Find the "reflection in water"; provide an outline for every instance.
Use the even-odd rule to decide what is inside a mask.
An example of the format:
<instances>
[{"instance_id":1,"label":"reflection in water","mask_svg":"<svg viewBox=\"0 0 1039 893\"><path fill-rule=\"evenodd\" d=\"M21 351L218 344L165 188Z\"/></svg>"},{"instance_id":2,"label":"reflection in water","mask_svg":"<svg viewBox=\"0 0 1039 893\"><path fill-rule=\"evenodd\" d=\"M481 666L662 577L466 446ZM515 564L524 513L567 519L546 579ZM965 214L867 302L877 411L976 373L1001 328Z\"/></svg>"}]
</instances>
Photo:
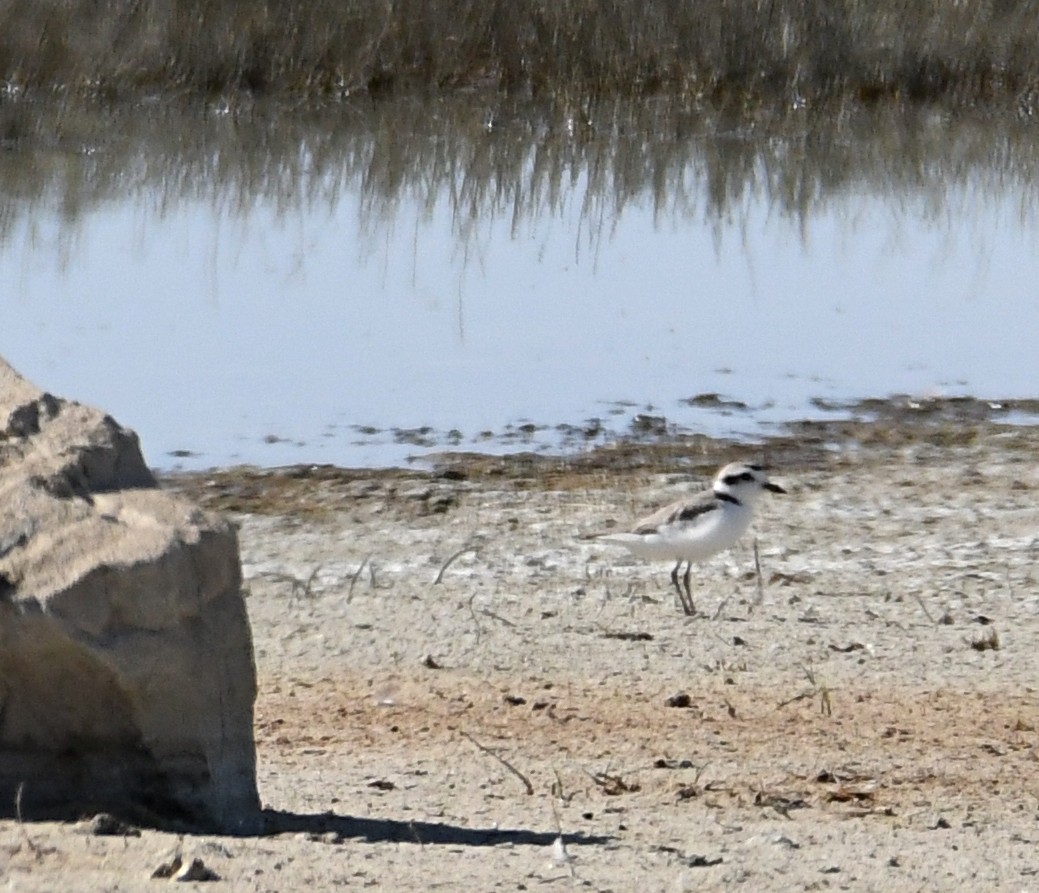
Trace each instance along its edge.
<instances>
[{"instance_id":1,"label":"reflection in water","mask_svg":"<svg viewBox=\"0 0 1039 893\"><path fill-rule=\"evenodd\" d=\"M393 219L402 201L428 208L446 200L457 235L464 236L491 218L507 219L515 226L579 201L583 235L594 244L632 204L650 205L658 219L687 216L709 222L721 234L744 215L749 201L756 200L803 223L831 203L862 192L890 197L893 207L933 221L952 211L949 198L969 187L971 197L1000 196L1016 183L1035 187L1039 150L1032 121L967 115L963 110L844 107L735 119L667 98L642 102L598 101L579 107L556 107L501 99L399 99L296 110L258 105L235 109L140 108L125 110L41 107L27 103L4 106L0 236L6 236L17 217L57 206L68 227L103 203L133 198L159 214L182 201L206 200L215 208L245 216L259 203L272 203L282 214L337 203L345 192L360 192L366 225L377 226Z\"/></svg>"},{"instance_id":2,"label":"reflection in water","mask_svg":"<svg viewBox=\"0 0 1039 893\"><path fill-rule=\"evenodd\" d=\"M1024 396L1029 379L1010 362L1035 317L1033 252L1039 147L1030 122L969 116L961 110L841 107L735 119L669 100L558 107L472 97L466 100L403 99L315 108L141 109L127 112L0 105L0 251L3 354L43 386L101 404L142 433L147 448L203 454L155 461L203 465L233 461L394 462L431 444L482 444L481 431L513 425L508 447L554 442L557 421L598 436L646 423L749 432L761 424L807 413L811 397L843 398L923 388L976 389L994 397ZM747 402L747 410L704 405L705 392ZM421 443L407 434L430 425ZM1016 325L986 326L1002 315Z\"/></svg>"}]
</instances>

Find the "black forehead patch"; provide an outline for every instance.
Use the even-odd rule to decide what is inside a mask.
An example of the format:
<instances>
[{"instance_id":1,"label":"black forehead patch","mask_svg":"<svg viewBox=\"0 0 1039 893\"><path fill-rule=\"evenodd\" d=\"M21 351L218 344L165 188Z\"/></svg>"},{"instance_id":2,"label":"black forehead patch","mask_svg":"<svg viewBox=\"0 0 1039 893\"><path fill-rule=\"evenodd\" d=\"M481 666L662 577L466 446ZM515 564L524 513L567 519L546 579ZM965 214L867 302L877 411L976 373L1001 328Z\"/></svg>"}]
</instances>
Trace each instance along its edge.
<instances>
[{"instance_id":1,"label":"black forehead patch","mask_svg":"<svg viewBox=\"0 0 1039 893\"><path fill-rule=\"evenodd\" d=\"M752 470L757 472L761 472L766 470L765 466L760 464L748 463L746 467Z\"/></svg>"}]
</instances>

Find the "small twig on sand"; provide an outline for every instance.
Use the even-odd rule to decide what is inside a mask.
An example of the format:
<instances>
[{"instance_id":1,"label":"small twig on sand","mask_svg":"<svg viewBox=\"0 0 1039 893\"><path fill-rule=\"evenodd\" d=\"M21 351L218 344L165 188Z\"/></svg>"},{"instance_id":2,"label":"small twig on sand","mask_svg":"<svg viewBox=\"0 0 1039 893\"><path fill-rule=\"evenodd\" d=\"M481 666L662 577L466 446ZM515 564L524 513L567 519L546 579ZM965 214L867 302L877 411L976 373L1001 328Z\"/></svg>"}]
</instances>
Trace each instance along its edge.
<instances>
[{"instance_id":1,"label":"small twig on sand","mask_svg":"<svg viewBox=\"0 0 1039 893\"><path fill-rule=\"evenodd\" d=\"M317 577L320 570L322 569L323 565L319 563L314 568L303 586L302 593L304 596L309 597L312 595L312 586Z\"/></svg>"},{"instance_id":2,"label":"small twig on sand","mask_svg":"<svg viewBox=\"0 0 1039 893\"><path fill-rule=\"evenodd\" d=\"M551 805L556 824L557 836L552 845L552 860L557 865L566 865L571 878L577 878L573 863L574 859L567 850L562 829L562 822L556 801L553 799ZM553 786L562 794L562 783L556 771L556 782Z\"/></svg>"},{"instance_id":3,"label":"small twig on sand","mask_svg":"<svg viewBox=\"0 0 1039 893\"><path fill-rule=\"evenodd\" d=\"M781 709L793 703L812 698L817 695L820 697L820 712L827 716L832 716L831 690L825 683L817 682L814 672L810 667L802 666L802 670L812 687L811 688L777 704L776 709Z\"/></svg>"},{"instance_id":4,"label":"small twig on sand","mask_svg":"<svg viewBox=\"0 0 1039 893\"><path fill-rule=\"evenodd\" d=\"M419 844L420 846L424 845L413 820L408 822L408 829L415 843Z\"/></svg>"},{"instance_id":5,"label":"small twig on sand","mask_svg":"<svg viewBox=\"0 0 1039 893\"><path fill-rule=\"evenodd\" d=\"M813 689L804 691L792 697L778 703L776 709L781 709L794 703L814 697L816 693L816 689Z\"/></svg>"},{"instance_id":6,"label":"small twig on sand","mask_svg":"<svg viewBox=\"0 0 1039 893\"><path fill-rule=\"evenodd\" d=\"M468 609L476 629L476 642L479 643L481 637L482 631L479 621L473 608L473 604L477 594L475 590L470 597L467 604Z\"/></svg>"},{"instance_id":7,"label":"small twig on sand","mask_svg":"<svg viewBox=\"0 0 1039 893\"><path fill-rule=\"evenodd\" d=\"M43 849L34 842L30 836L24 824L22 812L22 798L24 783L20 783L16 791L15 802L16 819L17 823L21 829L27 846L36 861L40 861L44 853Z\"/></svg>"},{"instance_id":8,"label":"small twig on sand","mask_svg":"<svg viewBox=\"0 0 1039 893\"><path fill-rule=\"evenodd\" d=\"M755 536L753 547L756 574L757 594L757 599L752 605L752 609L762 604L764 599L764 590L763 577L761 569L758 541Z\"/></svg>"},{"instance_id":9,"label":"small twig on sand","mask_svg":"<svg viewBox=\"0 0 1039 893\"><path fill-rule=\"evenodd\" d=\"M448 567L459 557L469 552L473 552L475 554L479 552L479 547L468 545L457 551L448 558L441 567L433 583L435 585L442 583L444 574Z\"/></svg>"},{"instance_id":10,"label":"small twig on sand","mask_svg":"<svg viewBox=\"0 0 1039 893\"><path fill-rule=\"evenodd\" d=\"M474 602L478 592L474 591L470 597L467 604L469 612L472 618L475 629L476 637L476 643L479 644L482 634L482 628L478 617L473 607Z\"/></svg>"},{"instance_id":11,"label":"small twig on sand","mask_svg":"<svg viewBox=\"0 0 1039 893\"><path fill-rule=\"evenodd\" d=\"M482 608L480 612L484 615L500 622L510 628L515 628L517 624L503 616L502 616L486 608Z\"/></svg>"},{"instance_id":12,"label":"small twig on sand","mask_svg":"<svg viewBox=\"0 0 1039 893\"><path fill-rule=\"evenodd\" d=\"M352 598L354 587L363 571L367 565L371 557L369 553L364 559L352 577L349 586L347 598L348 603Z\"/></svg>"},{"instance_id":13,"label":"small twig on sand","mask_svg":"<svg viewBox=\"0 0 1039 893\"><path fill-rule=\"evenodd\" d=\"M305 581L291 574L279 572L261 572L255 576L283 583L291 585L291 597L311 597L312 593L312 586L323 566L322 564L318 564L309 575Z\"/></svg>"},{"instance_id":14,"label":"small twig on sand","mask_svg":"<svg viewBox=\"0 0 1039 893\"><path fill-rule=\"evenodd\" d=\"M499 762L522 782L528 795L534 794L534 787L527 777L514 766L495 752L482 744L465 731L461 731L462 736L471 742L478 750L491 756Z\"/></svg>"},{"instance_id":15,"label":"small twig on sand","mask_svg":"<svg viewBox=\"0 0 1039 893\"><path fill-rule=\"evenodd\" d=\"M468 601L467 606L475 628L476 638L478 644L482 635L482 627L476 612L473 606L475 599L479 593L474 591ZM487 608L481 608L479 613L490 618L498 621L510 628L515 628L517 624L500 615L499 615Z\"/></svg>"},{"instance_id":16,"label":"small twig on sand","mask_svg":"<svg viewBox=\"0 0 1039 893\"><path fill-rule=\"evenodd\" d=\"M919 594L915 594L914 596L924 614L932 624L937 623L936 619L932 615L927 608L923 600Z\"/></svg>"},{"instance_id":17,"label":"small twig on sand","mask_svg":"<svg viewBox=\"0 0 1039 893\"><path fill-rule=\"evenodd\" d=\"M564 785L557 768L553 767L553 772L555 779L551 787L551 792L553 799L552 805L554 814L555 814L559 833L562 834L561 826L556 801L566 804L569 804L573 797L575 792L568 794L565 791Z\"/></svg>"}]
</instances>

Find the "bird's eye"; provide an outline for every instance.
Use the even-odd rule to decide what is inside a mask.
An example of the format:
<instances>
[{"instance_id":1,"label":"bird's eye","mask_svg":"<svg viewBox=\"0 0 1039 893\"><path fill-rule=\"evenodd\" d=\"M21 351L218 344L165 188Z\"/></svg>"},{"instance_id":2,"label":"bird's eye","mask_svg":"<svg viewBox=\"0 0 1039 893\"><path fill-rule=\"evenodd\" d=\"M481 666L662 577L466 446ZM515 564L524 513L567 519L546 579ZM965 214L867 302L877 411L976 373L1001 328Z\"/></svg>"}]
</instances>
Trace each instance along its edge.
<instances>
[{"instance_id":1,"label":"bird's eye","mask_svg":"<svg viewBox=\"0 0 1039 893\"><path fill-rule=\"evenodd\" d=\"M752 473L748 472L743 472L740 476L740 480L750 482L754 481L754 477Z\"/></svg>"}]
</instances>

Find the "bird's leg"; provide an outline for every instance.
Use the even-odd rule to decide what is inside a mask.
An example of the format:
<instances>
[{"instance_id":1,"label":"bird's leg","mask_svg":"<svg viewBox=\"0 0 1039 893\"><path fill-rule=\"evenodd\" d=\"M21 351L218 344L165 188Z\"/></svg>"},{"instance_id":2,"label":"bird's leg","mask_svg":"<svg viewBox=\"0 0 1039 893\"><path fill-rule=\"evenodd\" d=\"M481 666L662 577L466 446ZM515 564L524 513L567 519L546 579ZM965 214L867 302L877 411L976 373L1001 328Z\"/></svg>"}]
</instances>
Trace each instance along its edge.
<instances>
[{"instance_id":1,"label":"bird's leg","mask_svg":"<svg viewBox=\"0 0 1039 893\"><path fill-rule=\"evenodd\" d=\"M680 558L671 573L671 580L678 595L681 606L684 612L688 615L688 610L686 604L686 599L677 575L682 564L682 560Z\"/></svg>"},{"instance_id":2,"label":"bird's leg","mask_svg":"<svg viewBox=\"0 0 1039 893\"><path fill-rule=\"evenodd\" d=\"M687 603L686 613L695 617L696 611L691 593L690 582L691 562L687 561L685 572L683 576L683 581Z\"/></svg>"},{"instance_id":3,"label":"bird's leg","mask_svg":"<svg viewBox=\"0 0 1039 893\"><path fill-rule=\"evenodd\" d=\"M679 581L678 573L682 564L682 559L679 559L671 574L671 579L679 598L681 606L685 614L689 616L695 615L695 610L689 590L689 581L690 565L687 561L687 568L683 580L685 584L684 591Z\"/></svg>"}]
</instances>

